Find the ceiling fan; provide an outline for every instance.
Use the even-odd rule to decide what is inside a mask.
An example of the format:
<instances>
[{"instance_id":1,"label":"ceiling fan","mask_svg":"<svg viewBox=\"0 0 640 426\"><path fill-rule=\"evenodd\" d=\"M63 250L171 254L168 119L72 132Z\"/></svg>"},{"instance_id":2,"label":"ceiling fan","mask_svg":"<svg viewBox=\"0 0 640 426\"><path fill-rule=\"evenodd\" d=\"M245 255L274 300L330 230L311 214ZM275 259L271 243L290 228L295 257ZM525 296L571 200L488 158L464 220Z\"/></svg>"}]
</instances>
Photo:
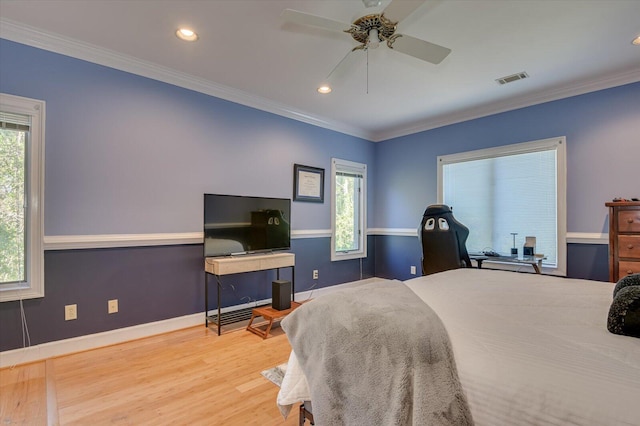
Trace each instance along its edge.
<instances>
[{"instance_id":1,"label":"ceiling fan","mask_svg":"<svg viewBox=\"0 0 640 426\"><path fill-rule=\"evenodd\" d=\"M350 24L303 12L290 9L285 9L280 16L287 22L348 33L359 44L350 51L330 73L328 79L335 74L337 69L344 66L351 53L376 48L382 42L386 42L388 48L433 64L439 64L450 54L451 49L410 36L396 33L398 23L407 17L426 1L402 0L392 0L390 4L380 13L367 14L357 19ZM382 2L375 0L362 0L367 7L376 6Z\"/></svg>"}]
</instances>

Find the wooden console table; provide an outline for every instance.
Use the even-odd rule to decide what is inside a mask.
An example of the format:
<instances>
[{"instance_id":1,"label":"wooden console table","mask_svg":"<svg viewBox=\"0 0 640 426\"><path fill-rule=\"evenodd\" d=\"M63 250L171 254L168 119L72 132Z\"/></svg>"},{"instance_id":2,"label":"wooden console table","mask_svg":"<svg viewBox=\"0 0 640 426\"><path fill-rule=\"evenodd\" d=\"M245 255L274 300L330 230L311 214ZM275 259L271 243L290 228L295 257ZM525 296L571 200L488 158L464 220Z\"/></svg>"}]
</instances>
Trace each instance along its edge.
<instances>
[{"instance_id":1,"label":"wooden console table","mask_svg":"<svg viewBox=\"0 0 640 426\"><path fill-rule=\"evenodd\" d=\"M276 310L270 306L266 306L253 309L251 318L247 326L247 330L265 339L268 337L273 324L274 320L283 318L301 305L302 304L292 300L290 309L282 310ZM256 325L253 325L253 321L258 317L262 317L268 322L264 331Z\"/></svg>"},{"instance_id":2,"label":"wooden console table","mask_svg":"<svg viewBox=\"0 0 640 426\"><path fill-rule=\"evenodd\" d=\"M227 275L266 270L277 270L277 279L280 279L280 268L290 267L292 271L291 277L293 299L295 299L295 286L294 282L295 272L295 254L291 253L270 253L272 254L252 255L246 255L223 257L211 257L205 258L205 326L208 327L210 322L216 324L218 335L221 335L221 325L249 319L251 314L251 309L241 311L227 313L226 317L221 311L221 287L222 289L221 277ZM209 276L212 275L216 278L217 288L217 314L209 315Z\"/></svg>"}]
</instances>

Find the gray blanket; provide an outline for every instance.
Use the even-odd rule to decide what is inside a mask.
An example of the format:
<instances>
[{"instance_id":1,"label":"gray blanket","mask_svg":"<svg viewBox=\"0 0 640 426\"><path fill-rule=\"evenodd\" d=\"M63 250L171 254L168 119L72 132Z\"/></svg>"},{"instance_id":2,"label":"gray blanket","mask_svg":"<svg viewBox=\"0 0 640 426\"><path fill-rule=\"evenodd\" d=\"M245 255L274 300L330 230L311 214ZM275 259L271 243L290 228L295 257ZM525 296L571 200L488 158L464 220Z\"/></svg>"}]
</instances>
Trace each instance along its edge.
<instances>
[{"instance_id":1,"label":"gray blanket","mask_svg":"<svg viewBox=\"0 0 640 426\"><path fill-rule=\"evenodd\" d=\"M364 285L322 296L304 304L281 322L309 385L316 425L448 425L457 426L472 425L473 421L463 391L459 382L449 338L445 329L435 312L399 281Z\"/></svg>"}]
</instances>

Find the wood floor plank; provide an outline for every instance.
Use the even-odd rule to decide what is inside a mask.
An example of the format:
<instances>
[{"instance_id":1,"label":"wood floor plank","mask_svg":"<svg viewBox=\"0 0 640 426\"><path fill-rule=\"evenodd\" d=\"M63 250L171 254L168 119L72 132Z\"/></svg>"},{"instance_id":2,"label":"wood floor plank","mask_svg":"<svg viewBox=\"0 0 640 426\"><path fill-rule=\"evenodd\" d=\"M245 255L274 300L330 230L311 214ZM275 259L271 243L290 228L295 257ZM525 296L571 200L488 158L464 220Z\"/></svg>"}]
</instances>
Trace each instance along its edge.
<instances>
[{"instance_id":1,"label":"wood floor plank","mask_svg":"<svg viewBox=\"0 0 640 426\"><path fill-rule=\"evenodd\" d=\"M199 326L121 344L69 355L37 363L0 370L2 422L13 424L49 424L72 425L173 425L177 424L204 425L297 425L297 410L285 421L280 414L275 403L278 390L276 386L261 376L262 371L287 361L291 349L285 335L280 330L266 341L244 330L229 332L220 336L203 326Z\"/></svg>"},{"instance_id":2,"label":"wood floor plank","mask_svg":"<svg viewBox=\"0 0 640 426\"><path fill-rule=\"evenodd\" d=\"M52 359L45 360L45 374L46 396L46 402L47 424L49 426L59 426L59 415L57 401L57 396L55 380L55 370L54 363Z\"/></svg>"},{"instance_id":3,"label":"wood floor plank","mask_svg":"<svg viewBox=\"0 0 640 426\"><path fill-rule=\"evenodd\" d=\"M36 425L47 425L47 412L45 366L45 362L37 362L19 366L13 367L0 370L0 423L5 424Z\"/></svg>"}]
</instances>

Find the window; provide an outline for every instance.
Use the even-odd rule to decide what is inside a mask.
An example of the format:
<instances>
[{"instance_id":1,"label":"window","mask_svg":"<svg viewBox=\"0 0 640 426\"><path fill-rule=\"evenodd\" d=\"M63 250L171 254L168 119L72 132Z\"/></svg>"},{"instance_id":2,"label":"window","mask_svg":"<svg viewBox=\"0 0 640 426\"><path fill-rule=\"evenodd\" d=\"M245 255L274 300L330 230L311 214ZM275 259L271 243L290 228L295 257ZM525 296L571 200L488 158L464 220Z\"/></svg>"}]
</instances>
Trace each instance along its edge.
<instances>
[{"instance_id":1,"label":"window","mask_svg":"<svg viewBox=\"0 0 640 426\"><path fill-rule=\"evenodd\" d=\"M546 256L543 266L547 272L562 275L566 275L566 207L565 138L561 137L438 157L438 202L451 206L456 218L471 230L466 246L470 253L490 250L509 255L514 244L522 256L525 237L533 235L536 239L535 252Z\"/></svg>"},{"instance_id":2,"label":"window","mask_svg":"<svg viewBox=\"0 0 640 426\"><path fill-rule=\"evenodd\" d=\"M3 261L0 265L0 301L14 300L44 296L43 257L43 229L44 149L44 128L45 106L44 102L0 93L0 257Z\"/></svg>"},{"instance_id":3,"label":"window","mask_svg":"<svg viewBox=\"0 0 640 426\"><path fill-rule=\"evenodd\" d=\"M365 232L366 216L366 165L349 161L332 158L331 179L332 209L331 219L332 223L332 250L331 257L332 261L367 257Z\"/></svg>"}]
</instances>

